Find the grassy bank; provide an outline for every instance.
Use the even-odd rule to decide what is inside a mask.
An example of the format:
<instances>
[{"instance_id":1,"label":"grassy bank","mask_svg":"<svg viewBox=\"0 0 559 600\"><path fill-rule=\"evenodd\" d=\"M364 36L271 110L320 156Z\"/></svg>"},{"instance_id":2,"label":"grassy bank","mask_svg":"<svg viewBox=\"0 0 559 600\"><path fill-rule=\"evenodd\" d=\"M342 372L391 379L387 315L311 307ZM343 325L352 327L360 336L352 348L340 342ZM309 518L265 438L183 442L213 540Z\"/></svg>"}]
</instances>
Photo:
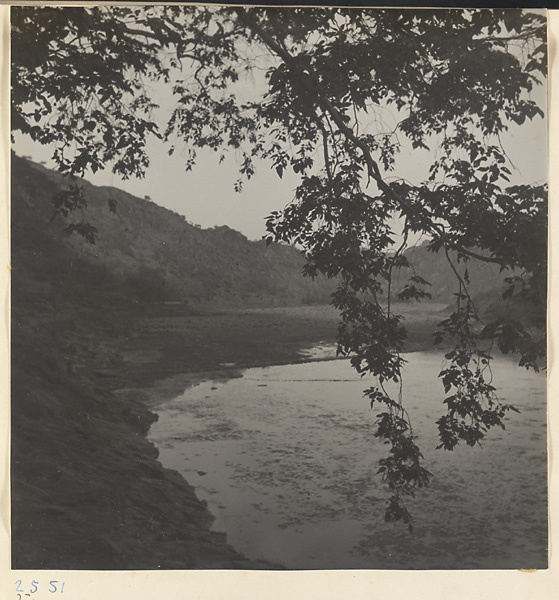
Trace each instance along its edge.
<instances>
[{"instance_id":1,"label":"grassy bank","mask_svg":"<svg viewBox=\"0 0 559 600\"><path fill-rule=\"evenodd\" d=\"M236 377L244 367L301 361L300 351L321 342L334 342L338 319L335 311L327 307L294 307L193 314L180 305L151 305L73 309L57 306L19 306L13 311L12 414L12 567L40 569L272 568L267 564L248 561L228 546L223 536L209 530L213 519L205 505L196 498L193 488L176 473L163 468L157 459L157 450L144 437L155 417L149 408L184 391L189 384L204 377ZM412 345L425 344L440 307L422 313L409 311Z\"/></svg>"},{"instance_id":2,"label":"grassy bank","mask_svg":"<svg viewBox=\"0 0 559 600\"><path fill-rule=\"evenodd\" d=\"M180 306L166 305L155 305L151 307L142 307L142 312L131 332L117 340L112 345L124 363L118 367L109 367L100 373L106 380L114 379L119 387L122 375L140 389L148 387L153 380L161 380L182 374L187 377L199 374L233 376L244 368L301 361L305 358L301 351L321 343L334 344L339 321L339 313L331 306L314 306L229 310L207 313L186 313ZM442 304L431 303L424 306L408 304L397 305L397 311L403 315L408 329L407 351L433 350L432 334L441 318ZM124 312L121 319L127 321L130 315Z\"/></svg>"}]
</instances>

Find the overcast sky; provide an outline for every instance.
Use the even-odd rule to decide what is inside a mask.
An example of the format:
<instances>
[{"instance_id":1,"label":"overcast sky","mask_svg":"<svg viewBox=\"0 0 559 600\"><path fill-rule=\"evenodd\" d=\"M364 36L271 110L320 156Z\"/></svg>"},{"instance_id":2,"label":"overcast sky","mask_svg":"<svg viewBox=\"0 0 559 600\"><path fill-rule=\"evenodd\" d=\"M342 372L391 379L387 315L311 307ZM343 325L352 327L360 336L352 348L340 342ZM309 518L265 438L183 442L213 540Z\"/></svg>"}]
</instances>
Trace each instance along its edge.
<instances>
[{"instance_id":1,"label":"overcast sky","mask_svg":"<svg viewBox=\"0 0 559 600\"><path fill-rule=\"evenodd\" d=\"M238 177L238 166L233 154L222 164L218 165L218 154L211 151L200 153L197 164L191 172L185 172L184 166L185 158L178 152L172 156L168 156L168 146L154 138L148 148L151 164L144 179L124 181L109 170L85 177L94 184L115 186L139 197L149 196L153 201L185 216L187 220L206 228L218 225L226 225L243 233L250 239L260 239L265 233L265 219L271 211L281 209L293 199L299 177L287 171L282 180L264 163L260 164L255 177L245 184L241 193L234 192L234 184ZM511 183L544 183L547 179L547 122L543 119L537 118L521 127L513 126L501 139L514 167ZM404 148L399 158L393 175L418 183L425 177L432 157L432 153ZM19 135L13 147L19 156L27 155L37 162L45 161L49 167L55 166L51 159L53 148L36 145ZM154 89L155 101L162 105L160 118L164 120L172 106L171 95L162 89ZM243 97L258 97L260 84L246 82L247 90L241 90ZM539 85L532 96L545 109L546 89ZM372 125L363 120L361 131ZM370 191L376 193L374 186Z\"/></svg>"}]
</instances>

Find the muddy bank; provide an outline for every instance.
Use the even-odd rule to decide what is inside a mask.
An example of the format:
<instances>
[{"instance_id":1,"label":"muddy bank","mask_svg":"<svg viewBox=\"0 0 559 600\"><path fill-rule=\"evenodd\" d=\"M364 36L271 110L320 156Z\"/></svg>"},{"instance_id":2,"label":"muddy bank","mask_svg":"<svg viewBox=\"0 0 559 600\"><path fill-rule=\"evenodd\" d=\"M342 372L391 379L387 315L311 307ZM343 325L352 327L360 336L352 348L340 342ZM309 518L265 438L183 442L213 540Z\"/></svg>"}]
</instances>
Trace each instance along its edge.
<instances>
[{"instance_id":1,"label":"muddy bank","mask_svg":"<svg viewBox=\"0 0 559 600\"><path fill-rule=\"evenodd\" d=\"M273 365L278 365L309 360L307 350L319 344L335 344L340 313L330 306L310 306L246 309L184 315L180 307L159 306L142 314L129 335L122 336L112 344L123 363L117 368L111 365L97 373L107 381L114 381L113 388L120 395L138 394L147 406L154 406L183 392L185 388L202 380L239 377L245 368ZM397 305L398 311L403 314L408 328L407 351L433 350L432 335L444 309L442 304L430 303L423 306L408 304Z\"/></svg>"},{"instance_id":2,"label":"muddy bank","mask_svg":"<svg viewBox=\"0 0 559 600\"><path fill-rule=\"evenodd\" d=\"M148 407L184 390L193 374L202 370L232 376L244 365L296 360L299 348L316 343L335 331L335 318L327 311L314 316L304 308L297 314L262 311L216 315L187 315L160 306L141 311L97 310L64 310L30 306L13 311L12 411L12 568L39 569L135 569L212 568L251 569L274 568L272 564L247 560L229 546L223 535L209 531L213 518L204 503L198 500L193 489L180 475L161 466L154 447L144 436L155 417Z\"/></svg>"},{"instance_id":3,"label":"muddy bank","mask_svg":"<svg viewBox=\"0 0 559 600\"><path fill-rule=\"evenodd\" d=\"M43 569L206 569L210 568L251 569L274 568L270 564L246 560L228 545L223 535L209 531L213 518L205 504L197 499L194 489L177 473L163 468L157 459L158 450L144 437L155 417L150 408L183 392L186 387L203 378L238 376L243 368L301 361L301 349L336 339L337 313L329 307L279 308L192 314L180 307L162 305L82 308L18 304L12 315L12 564L14 568ZM424 313L411 312L418 341L440 317L436 305Z\"/></svg>"}]
</instances>

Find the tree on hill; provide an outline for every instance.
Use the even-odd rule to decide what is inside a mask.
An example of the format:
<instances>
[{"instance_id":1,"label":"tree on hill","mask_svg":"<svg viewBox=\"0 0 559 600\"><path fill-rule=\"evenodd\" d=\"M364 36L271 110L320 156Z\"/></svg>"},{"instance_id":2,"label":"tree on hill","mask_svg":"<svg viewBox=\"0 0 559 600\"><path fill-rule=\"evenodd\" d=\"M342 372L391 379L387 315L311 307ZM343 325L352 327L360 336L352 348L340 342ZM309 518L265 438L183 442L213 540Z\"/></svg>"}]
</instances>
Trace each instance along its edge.
<instances>
[{"instance_id":1,"label":"tree on hill","mask_svg":"<svg viewBox=\"0 0 559 600\"><path fill-rule=\"evenodd\" d=\"M108 166L123 177L142 176L149 164L145 141L152 135L168 142L170 154L177 139L188 144L187 170L194 167L199 149L214 149L220 158L229 149L240 159L238 189L264 159L281 176L289 169L300 177L293 202L267 219L269 239L297 244L306 255L306 275L325 274L340 280L332 302L340 310L339 353L349 356L358 373L372 375L377 384L365 391L372 405L378 408L376 435L389 446L378 470L392 492L385 517L412 524L403 499L430 481L405 408L386 390L386 382L401 382L406 332L401 316L394 312L394 300L428 298L428 283L414 272L404 253L409 237L421 233L429 240L429 249L446 257L456 280L455 309L440 323L437 336L453 342L440 375L446 396L438 423L441 447L451 450L460 442L475 446L492 426L500 426L509 407L499 401L490 379L491 347L519 354L521 366L535 368L545 354L546 247L546 185L510 184L510 164L499 137L508 127L545 116L530 94L546 77L546 24L543 15L517 10L402 10L319 8L163 7L110 6L82 8L12 7L12 128L50 146L59 169L70 177L67 191L55 198L55 210L70 221L68 227L94 240L97 231L80 215L87 202L75 178ZM536 318L530 324L503 316L484 323L468 291L470 261L493 263L513 273L503 294L533 304ZM432 149L429 173L420 185L397 176L401 150ZM168 122L158 125L149 86L170 85L176 103ZM238 89L245 74L262 81L264 93L257 101L245 101ZM394 289L393 272L408 267L411 276L402 288ZM394 230L395 215L404 226L401 242ZM383 118L390 110L397 124L390 127Z\"/></svg>"}]
</instances>

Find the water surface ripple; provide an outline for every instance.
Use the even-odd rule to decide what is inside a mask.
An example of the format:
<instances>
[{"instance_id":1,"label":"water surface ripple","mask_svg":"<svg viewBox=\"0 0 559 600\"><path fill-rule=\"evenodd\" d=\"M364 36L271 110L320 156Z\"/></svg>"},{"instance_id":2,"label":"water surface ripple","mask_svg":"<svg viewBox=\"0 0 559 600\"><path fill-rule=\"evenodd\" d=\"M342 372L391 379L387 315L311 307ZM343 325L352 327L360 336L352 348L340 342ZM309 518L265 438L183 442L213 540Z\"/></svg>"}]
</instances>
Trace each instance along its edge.
<instances>
[{"instance_id":1,"label":"water surface ripple","mask_svg":"<svg viewBox=\"0 0 559 600\"><path fill-rule=\"evenodd\" d=\"M157 446L164 466L178 470L193 485L216 518L213 529L226 532L229 542L247 557L268 559L291 569L408 569L545 568L547 545L546 428L545 375L528 372L506 359L495 359L494 378L501 399L517 406L522 413L510 413L505 430L493 430L481 448L458 447L453 453L434 449L438 442L435 421L443 411L443 391L437 376L441 368L441 356L427 353L409 354L405 372L404 398L429 469L435 475L431 487L418 493L408 506L414 517L415 531L410 535L404 526L384 523L384 512L388 493L377 474L379 460L388 449L373 437L375 416L361 392L372 383L357 376L346 361L329 361L248 369L242 378L221 382L207 381L185 391L183 395L158 408L159 419L148 435Z\"/></svg>"}]
</instances>

